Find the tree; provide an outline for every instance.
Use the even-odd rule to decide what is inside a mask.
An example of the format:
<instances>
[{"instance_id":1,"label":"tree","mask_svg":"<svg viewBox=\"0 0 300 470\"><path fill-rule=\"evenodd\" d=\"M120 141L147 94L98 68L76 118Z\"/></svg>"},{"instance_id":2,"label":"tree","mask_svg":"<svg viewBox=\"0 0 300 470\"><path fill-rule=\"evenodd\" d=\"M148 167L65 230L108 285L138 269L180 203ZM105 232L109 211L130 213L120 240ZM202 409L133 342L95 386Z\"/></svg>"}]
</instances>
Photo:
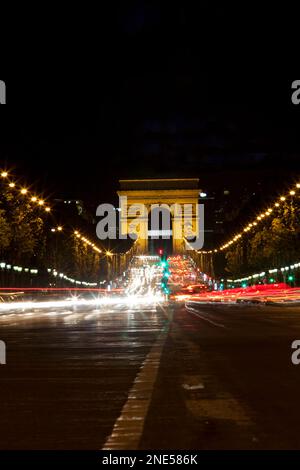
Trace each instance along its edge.
<instances>
[{"instance_id":1,"label":"tree","mask_svg":"<svg viewBox=\"0 0 300 470\"><path fill-rule=\"evenodd\" d=\"M226 266L225 270L235 276L246 275L254 271L264 270L271 267L277 267L293 263L298 258L300 246L300 236L299 238L300 226L299 201L295 197L293 201L285 201L276 211L276 217L265 217L256 229L250 232L240 240L233 244L227 251L225 256L226 262Z\"/></svg>"},{"instance_id":2,"label":"tree","mask_svg":"<svg viewBox=\"0 0 300 470\"><path fill-rule=\"evenodd\" d=\"M11 228L6 217L5 209L1 208L0 209L0 249L1 255L4 251L4 250L8 248L11 242L12 238L12 233Z\"/></svg>"}]
</instances>

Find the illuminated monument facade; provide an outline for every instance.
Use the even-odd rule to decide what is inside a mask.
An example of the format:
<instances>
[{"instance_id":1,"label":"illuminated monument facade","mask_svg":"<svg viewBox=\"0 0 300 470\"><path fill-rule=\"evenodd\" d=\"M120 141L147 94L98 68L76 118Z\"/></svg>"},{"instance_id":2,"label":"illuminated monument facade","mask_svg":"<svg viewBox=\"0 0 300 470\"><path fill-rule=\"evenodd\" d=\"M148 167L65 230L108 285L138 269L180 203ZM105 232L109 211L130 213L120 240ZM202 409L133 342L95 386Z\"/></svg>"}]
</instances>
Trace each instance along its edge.
<instances>
[{"instance_id":1,"label":"illuminated monument facade","mask_svg":"<svg viewBox=\"0 0 300 470\"><path fill-rule=\"evenodd\" d=\"M190 229L196 234L198 230L198 220L196 213L199 195L198 178L174 178L170 179L134 179L120 180L120 189L118 193L120 199L121 211L121 221L120 226L122 234L135 234L137 238L137 250L140 254L157 252L157 247L162 244L164 246L168 245L167 251L177 254L185 253L186 247L186 243L184 237ZM169 225L166 230L166 225L162 223L163 216L169 220ZM190 211L190 217L184 217L184 207L186 212ZM152 217L156 210L159 217ZM139 224L134 222L139 216ZM159 224L153 224L154 218ZM127 209L131 207L130 211Z\"/></svg>"}]
</instances>

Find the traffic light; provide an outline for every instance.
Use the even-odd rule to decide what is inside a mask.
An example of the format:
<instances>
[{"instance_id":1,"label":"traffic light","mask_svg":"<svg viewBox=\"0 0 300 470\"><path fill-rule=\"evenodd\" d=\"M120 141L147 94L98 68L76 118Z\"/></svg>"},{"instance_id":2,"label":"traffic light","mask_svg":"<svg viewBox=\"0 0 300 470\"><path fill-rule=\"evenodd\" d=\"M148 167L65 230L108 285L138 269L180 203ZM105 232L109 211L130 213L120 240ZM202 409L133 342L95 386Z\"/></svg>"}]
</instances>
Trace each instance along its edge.
<instances>
[{"instance_id":1,"label":"traffic light","mask_svg":"<svg viewBox=\"0 0 300 470\"><path fill-rule=\"evenodd\" d=\"M161 280L161 286L164 293L168 295L170 292L167 285L168 285L168 281L170 276L169 265L168 267L168 262L164 253L164 251L163 249L159 249L159 253L161 258L160 265L163 269L163 272Z\"/></svg>"},{"instance_id":2,"label":"traffic light","mask_svg":"<svg viewBox=\"0 0 300 470\"><path fill-rule=\"evenodd\" d=\"M160 260L160 265L164 268L166 268L168 263L167 262L166 256L163 249L161 247L158 251L158 252L160 256L161 262Z\"/></svg>"}]
</instances>

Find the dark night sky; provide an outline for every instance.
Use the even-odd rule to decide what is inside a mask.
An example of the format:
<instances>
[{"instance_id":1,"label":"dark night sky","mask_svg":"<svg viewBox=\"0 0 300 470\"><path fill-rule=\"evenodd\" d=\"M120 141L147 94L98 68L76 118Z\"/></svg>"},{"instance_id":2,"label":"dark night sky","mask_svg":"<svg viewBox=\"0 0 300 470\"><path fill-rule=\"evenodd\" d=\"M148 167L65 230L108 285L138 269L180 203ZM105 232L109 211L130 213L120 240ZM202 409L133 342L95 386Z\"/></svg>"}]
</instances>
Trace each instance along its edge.
<instances>
[{"instance_id":1,"label":"dark night sky","mask_svg":"<svg viewBox=\"0 0 300 470\"><path fill-rule=\"evenodd\" d=\"M119 177L198 176L202 187L209 190L220 185L243 186L253 179L263 181L270 189L299 172L299 137L300 109L290 104L291 82L298 77L283 78L264 64L266 57L270 58L267 44L256 44L257 49L237 50L236 44L245 25L243 21L238 22L232 39L229 34L232 23L227 21L233 12L223 7L210 7L208 2L201 2L201 7L168 5L161 2L123 2L121 7L99 12L97 18L83 16L82 22L57 23L41 49L37 47L38 35L22 44L9 54L13 58L0 78L7 81L8 105L0 111L1 125L0 161L49 194L83 198L95 204L113 199ZM264 27L263 18L258 19L245 5L243 10L235 13L255 20L256 37Z\"/></svg>"}]
</instances>

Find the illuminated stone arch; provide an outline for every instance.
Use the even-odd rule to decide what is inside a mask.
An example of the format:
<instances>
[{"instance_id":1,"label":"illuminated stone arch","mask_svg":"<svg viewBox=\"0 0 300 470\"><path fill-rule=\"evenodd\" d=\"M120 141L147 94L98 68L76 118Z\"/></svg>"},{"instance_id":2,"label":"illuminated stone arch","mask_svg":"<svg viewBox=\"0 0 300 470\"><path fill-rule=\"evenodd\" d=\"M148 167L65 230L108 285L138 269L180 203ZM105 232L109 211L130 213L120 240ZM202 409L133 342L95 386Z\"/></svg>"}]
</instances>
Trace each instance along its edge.
<instances>
[{"instance_id":1,"label":"illuminated stone arch","mask_svg":"<svg viewBox=\"0 0 300 470\"><path fill-rule=\"evenodd\" d=\"M148 238L148 218L152 206L165 204L171 207L171 227L173 251L174 254L179 254L184 252L186 247L183 235L184 231L184 221L183 217L176 208L179 205L190 204L192 208L192 229L195 234L198 230L198 222L196 216L196 208L198 203L199 191L198 184L200 179L196 178L181 178L163 179L136 179L120 180L120 190L117 192L120 198L127 197L127 207L137 207L143 205L146 209L142 215L139 227L134 227L130 224L139 214L138 212L136 216L125 217L127 213L121 203L121 234L135 233L137 237L137 249L139 253L148 253L149 249Z\"/></svg>"}]
</instances>

